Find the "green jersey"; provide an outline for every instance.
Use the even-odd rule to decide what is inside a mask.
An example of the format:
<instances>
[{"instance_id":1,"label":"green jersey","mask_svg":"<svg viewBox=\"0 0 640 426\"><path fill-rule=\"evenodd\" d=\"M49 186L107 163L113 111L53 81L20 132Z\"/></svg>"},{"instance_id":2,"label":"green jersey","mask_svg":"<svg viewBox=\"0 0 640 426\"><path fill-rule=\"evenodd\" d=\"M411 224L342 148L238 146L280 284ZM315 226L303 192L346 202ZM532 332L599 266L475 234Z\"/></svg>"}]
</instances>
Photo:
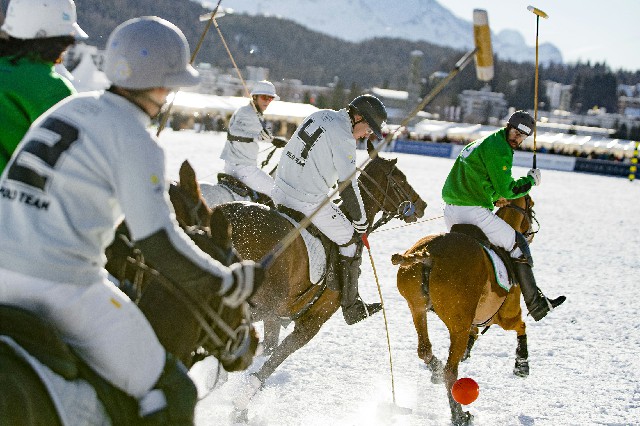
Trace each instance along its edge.
<instances>
[{"instance_id":1,"label":"green jersey","mask_svg":"<svg viewBox=\"0 0 640 426\"><path fill-rule=\"evenodd\" d=\"M468 144L459 154L446 180L442 190L442 198L448 204L463 206L479 206L493 210L494 202L501 197L508 199L518 198L528 193L535 182L532 177L526 176L514 181L511 173L513 158L513 151L506 138L506 129L503 128L492 134Z\"/></svg>"},{"instance_id":2,"label":"green jersey","mask_svg":"<svg viewBox=\"0 0 640 426\"><path fill-rule=\"evenodd\" d=\"M59 101L76 92L70 82L55 72L53 63L39 62L24 58L19 59L15 65L11 63L9 57L0 57L0 173L3 171L13 152L32 123L44 112Z\"/></svg>"}]
</instances>

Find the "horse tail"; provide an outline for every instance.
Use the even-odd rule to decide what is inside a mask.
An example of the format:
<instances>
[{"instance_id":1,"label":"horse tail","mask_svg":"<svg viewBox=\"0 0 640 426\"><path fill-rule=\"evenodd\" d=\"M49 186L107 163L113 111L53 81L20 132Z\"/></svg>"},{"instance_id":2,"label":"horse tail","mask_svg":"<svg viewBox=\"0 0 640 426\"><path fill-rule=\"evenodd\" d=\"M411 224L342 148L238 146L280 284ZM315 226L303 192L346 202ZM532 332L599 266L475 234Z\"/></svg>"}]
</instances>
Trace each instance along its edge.
<instances>
[{"instance_id":1,"label":"horse tail","mask_svg":"<svg viewBox=\"0 0 640 426\"><path fill-rule=\"evenodd\" d=\"M402 267L408 267L418 263L422 263L429 267L432 265L432 261L430 253L426 249L422 249L424 250L418 252L406 254L401 254L397 253L391 256L391 261L393 265L399 265Z\"/></svg>"}]
</instances>

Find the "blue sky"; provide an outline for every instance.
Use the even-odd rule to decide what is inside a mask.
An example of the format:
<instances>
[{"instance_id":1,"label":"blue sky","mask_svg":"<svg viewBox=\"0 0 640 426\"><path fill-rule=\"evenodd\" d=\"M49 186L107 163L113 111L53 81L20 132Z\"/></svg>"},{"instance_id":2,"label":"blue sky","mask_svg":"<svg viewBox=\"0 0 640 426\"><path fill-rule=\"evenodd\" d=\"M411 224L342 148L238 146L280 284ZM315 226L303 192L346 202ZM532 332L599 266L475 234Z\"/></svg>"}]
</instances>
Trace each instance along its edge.
<instances>
[{"instance_id":1,"label":"blue sky","mask_svg":"<svg viewBox=\"0 0 640 426\"><path fill-rule=\"evenodd\" d=\"M605 61L614 70L621 68L633 71L640 70L640 0L610 0L604 1L584 0L437 0L457 16L471 21L473 8L487 9L491 31L498 32L503 29L515 29L520 31L529 45L535 46L536 34L536 15L526 9L530 5L542 10L549 15L548 19L540 19L538 35L539 43L550 42L561 50L565 63L590 60L592 63Z\"/></svg>"}]
</instances>

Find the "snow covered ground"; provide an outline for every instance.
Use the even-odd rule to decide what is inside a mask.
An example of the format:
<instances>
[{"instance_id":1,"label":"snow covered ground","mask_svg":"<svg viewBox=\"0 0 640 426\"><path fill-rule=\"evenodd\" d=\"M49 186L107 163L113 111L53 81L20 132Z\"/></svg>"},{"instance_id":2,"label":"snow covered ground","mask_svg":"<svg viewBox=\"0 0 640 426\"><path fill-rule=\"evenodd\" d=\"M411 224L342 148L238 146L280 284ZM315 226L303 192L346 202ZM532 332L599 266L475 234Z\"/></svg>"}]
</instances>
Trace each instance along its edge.
<instances>
[{"instance_id":1,"label":"snow covered ground","mask_svg":"<svg viewBox=\"0 0 640 426\"><path fill-rule=\"evenodd\" d=\"M471 377L480 384L480 398L465 408L473 414L475 426L516 425L640 425L640 317L638 310L640 295L640 233L639 218L640 183L612 177L544 170L541 185L531 191L540 228L532 247L538 284L550 297L565 294L569 300L541 322L527 321L531 375L524 379L512 375L516 342L515 332L506 332L493 326L476 344L470 360L460 365L460 377ZM390 255L405 250L422 235L444 231L440 190L453 160L404 154L383 153L387 157L394 156L417 192L430 204L421 223L399 228L402 223L394 220L369 237L388 317L397 406L413 410L405 416L388 410L393 398L387 341L382 313L355 325L346 326L339 311L307 346L295 353L280 366L249 405L249 425L449 425L450 414L444 386L431 384L430 373L416 356L417 339L408 306L395 287L396 267L390 264ZM172 132L169 128L160 135L161 144L166 148L169 177L176 179L180 163L188 158L201 180L214 181L223 164L218 156L223 146L224 133ZM197 425L229 425L233 399L248 373L230 373L227 382L209 393L204 392L197 409ZM436 355L444 362L448 348L448 334L443 324L433 313L429 314L430 332ZM379 298L369 259L365 251L360 286L364 300L371 302ZM191 371L202 390L213 363L205 361ZM255 371L265 359L259 357L249 371ZM515 175L524 175L528 169L515 168ZM358 163L366 158L361 151ZM270 148L265 144L263 157ZM290 333L292 326L281 334Z\"/></svg>"}]
</instances>

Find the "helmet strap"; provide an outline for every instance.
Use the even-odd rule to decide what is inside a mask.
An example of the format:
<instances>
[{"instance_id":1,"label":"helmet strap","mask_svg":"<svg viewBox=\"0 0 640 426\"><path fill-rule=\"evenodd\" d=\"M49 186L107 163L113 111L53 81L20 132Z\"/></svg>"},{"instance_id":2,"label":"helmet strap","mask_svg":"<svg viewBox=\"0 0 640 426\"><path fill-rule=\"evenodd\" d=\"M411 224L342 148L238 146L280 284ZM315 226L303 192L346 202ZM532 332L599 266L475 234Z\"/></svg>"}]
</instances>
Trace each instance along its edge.
<instances>
[{"instance_id":1,"label":"helmet strap","mask_svg":"<svg viewBox=\"0 0 640 426\"><path fill-rule=\"evenodd\" d=\"M115 86L113 92L125 98L137 106L143 111L152 119L156 118L162 112L163 108L167 105L166 100L164 102L160 102L151 97L149 89L136 90L127 89ZM157 113L151 113L148 111L149 107L149 103L153 106L157 107Z\"/></svg>"},{"instance_id":2,"label":"helmet strap","mask_svg":"<svg viewBox=\"0 0 640 426\"><path fill-rule=\"evenodd\" d=\"M253 95L251 101L251 102L259 114L263 115L263 112L258 103L257 100L258 95Z\"/></svg>"}]
</instances>

